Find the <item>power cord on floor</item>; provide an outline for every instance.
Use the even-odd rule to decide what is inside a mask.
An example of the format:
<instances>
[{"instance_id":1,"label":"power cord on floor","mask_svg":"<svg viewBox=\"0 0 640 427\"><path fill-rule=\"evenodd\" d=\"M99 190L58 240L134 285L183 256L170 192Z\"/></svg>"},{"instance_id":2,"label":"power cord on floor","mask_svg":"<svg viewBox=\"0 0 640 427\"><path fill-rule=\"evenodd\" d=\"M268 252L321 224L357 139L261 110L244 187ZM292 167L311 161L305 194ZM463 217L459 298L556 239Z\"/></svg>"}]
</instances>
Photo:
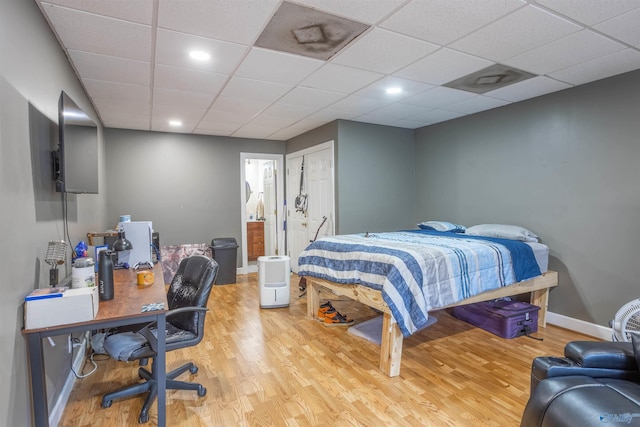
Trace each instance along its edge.
<instances>
[{"instance_id":1,"label":"power cord on floor","mask_svg":"<svg viewBox=\"0 0 640 427\"><path fill-rule=\"evenodd\" d=\"M72 355L70 359L70 368L76 378L81 379L85 378L95 373L98 367L94 357L97 353L92 350L90 354L86 357L81 369L85 367L88 361L92 366L91 370L85 374L80 374L76 372L73 366L74 357L73 356L73 350ZM79 338L72 338L72 344L73 342L72 348L74 348L81 345ZM104 360L106 360L110 357L106 356Z\"/></svg>"}]
</instances>

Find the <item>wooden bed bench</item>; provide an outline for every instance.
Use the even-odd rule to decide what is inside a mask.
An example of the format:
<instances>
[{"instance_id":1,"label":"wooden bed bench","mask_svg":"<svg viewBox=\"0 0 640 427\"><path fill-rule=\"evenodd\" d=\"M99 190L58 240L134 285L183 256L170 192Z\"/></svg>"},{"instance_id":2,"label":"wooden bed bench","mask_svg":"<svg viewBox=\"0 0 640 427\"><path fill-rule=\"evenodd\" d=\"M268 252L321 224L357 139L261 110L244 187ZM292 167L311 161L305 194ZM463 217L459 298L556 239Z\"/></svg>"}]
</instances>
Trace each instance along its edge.
<instances>
[{"instance_id":1,"label":"wooden bed bench","mask_svg":"<svg viewBox=\"0 0 640 427\"><path fill-rule=\"evenodd\" d=\"M383 320L380 361L379 366L381 371L391 377L398 376L400 372L403 336L388 307L382 297L381 292L361 285L345 285L311 277L307 277L307 318L315 320L320 304L319 292L321 287L325 288L340 296L345 296L383 312ZM543 275L508 286L482 293L449 306L436 308L441 309L499 298L527 293L531 293L530 303L541 307L538 316L539 327L545 326L549 292L550 288L558 286L558 274L554 271L547 271Z\"/></svg>"}]
</instances>

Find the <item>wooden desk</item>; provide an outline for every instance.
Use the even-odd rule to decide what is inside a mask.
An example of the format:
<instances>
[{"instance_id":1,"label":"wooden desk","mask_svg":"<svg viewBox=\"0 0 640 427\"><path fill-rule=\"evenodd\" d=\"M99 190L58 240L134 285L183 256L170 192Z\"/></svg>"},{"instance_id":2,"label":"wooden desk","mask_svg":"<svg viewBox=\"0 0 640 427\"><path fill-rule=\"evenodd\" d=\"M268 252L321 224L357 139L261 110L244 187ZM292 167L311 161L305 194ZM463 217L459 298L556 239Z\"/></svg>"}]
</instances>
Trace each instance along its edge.
<instances>
[{"instance_id":1,"label":"wooden desk","mask_svg":"<svg viewBox=\"0 0 640 427\"><path fill-rule=\"evenodd\" d=\"M165 317L167 305L166 290L164 283L161 265L157 263L154 267L154 284L147 287L138 287L135 273L131 270L114 270L114 299L100 302L97 317L90 321L56 326L39 329L24 329L23 334L27 337L33 415L35 426L49 426L49 414L47 400L43 347L42 340L48 337L133 324L157 321L157 327L159 331L165 330ZM164 334L158 334L158 353L157 357L158 377L158 426L164 427L166 423L166 397L165 378L166 372L165 339ZM151 303L165 303L165 309L151 312L141 312L142 306Z\"/></svg>"}]
</instances>

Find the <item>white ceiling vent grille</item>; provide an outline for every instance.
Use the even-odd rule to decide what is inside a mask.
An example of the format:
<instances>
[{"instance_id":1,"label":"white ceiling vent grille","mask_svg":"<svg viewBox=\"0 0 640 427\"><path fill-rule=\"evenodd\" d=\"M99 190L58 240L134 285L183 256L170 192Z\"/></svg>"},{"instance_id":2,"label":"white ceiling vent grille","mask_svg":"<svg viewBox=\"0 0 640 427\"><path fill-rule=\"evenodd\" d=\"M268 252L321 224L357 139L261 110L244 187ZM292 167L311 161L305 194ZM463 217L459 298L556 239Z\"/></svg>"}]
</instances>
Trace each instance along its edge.
<instances>
[{"instance_id":1,"label":"white ceiling vent grille","mask_svg":"<svg viewBox=\"0 0 640 427\"><path fill-rule=\"evenodd\" d=\"M254 46L325 60L329 59L366 30L369 26L361 23L295 4L283 2L257 40Z\"/></svg>"},{"instance_id":2,"label":"white ceiling vent grille","mask_svg":"<svg viewBox=\"0 0 640 427\"><path fill-rule=\"evenodd\" d=\"M475 93L481 94L535 77L536 75L514 68L499 64L495 64L488 67L445 84L444 86Z\"/></svg>"}]
</instances>

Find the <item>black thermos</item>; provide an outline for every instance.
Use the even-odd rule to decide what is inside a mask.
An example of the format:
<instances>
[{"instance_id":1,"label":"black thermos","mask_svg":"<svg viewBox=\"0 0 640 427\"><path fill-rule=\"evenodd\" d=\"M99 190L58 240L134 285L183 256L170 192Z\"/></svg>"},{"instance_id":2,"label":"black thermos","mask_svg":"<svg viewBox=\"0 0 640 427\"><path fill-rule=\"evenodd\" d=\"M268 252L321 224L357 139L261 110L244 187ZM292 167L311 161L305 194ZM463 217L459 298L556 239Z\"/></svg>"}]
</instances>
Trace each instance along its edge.
<instances>
[{"instance_id":1,"label":"black thermos","mask_svg":"<svg viewBox=\"0 0 640 427\"><path fill-rule=\"evenodd\" d=\"M98 284L99 298L104 301L113 299L114 297L113 262L111 256L112 251L106 250L100 251L98 271Z\"/></svg>"}]
</instances>

